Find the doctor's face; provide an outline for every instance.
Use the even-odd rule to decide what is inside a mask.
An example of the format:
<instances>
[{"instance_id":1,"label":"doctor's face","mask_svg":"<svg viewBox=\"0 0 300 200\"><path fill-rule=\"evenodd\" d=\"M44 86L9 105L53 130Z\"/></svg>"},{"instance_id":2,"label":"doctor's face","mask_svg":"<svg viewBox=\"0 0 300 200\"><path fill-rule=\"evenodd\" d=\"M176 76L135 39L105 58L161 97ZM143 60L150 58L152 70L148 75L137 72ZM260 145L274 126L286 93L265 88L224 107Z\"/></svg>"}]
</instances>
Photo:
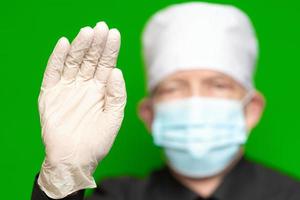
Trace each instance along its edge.
<instances>
[{"instance_id":1,"label":"doctor's face","mask_svg":"<svg viewBox=\"0 0 300 200\"><path fill-rule=\"evenodd\" d=\"M145 98L140 102L139 109L139 116L151 132L151 125L154 117L153 106L156 103L165 102L194 96L222 98L241 100L245 97L247 93L246 89L230 77L220 72L209 70L189 70L185 71L179 71L171 75L161 82L152 92L150 96ZM264 98L260 93L254 92L252 99L245 107L245 118L248 129L253 128L258 122L262 113L264 105Z\"/></svg>"}]
</instances>

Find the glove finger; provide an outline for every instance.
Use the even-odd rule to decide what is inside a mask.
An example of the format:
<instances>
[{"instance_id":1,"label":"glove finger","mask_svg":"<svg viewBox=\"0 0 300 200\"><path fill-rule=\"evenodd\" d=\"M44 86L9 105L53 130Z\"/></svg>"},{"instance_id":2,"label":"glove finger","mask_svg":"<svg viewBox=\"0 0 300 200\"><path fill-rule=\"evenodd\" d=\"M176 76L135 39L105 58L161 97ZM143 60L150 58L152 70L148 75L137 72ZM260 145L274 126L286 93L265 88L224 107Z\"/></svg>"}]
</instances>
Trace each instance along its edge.
<instances>
[{"instance_id":1,"label":"glove finger","mask_svg":"<svg viewBox=\"0 0 300 200\"><path fill-rule=\"evenodd\" d=\"M120 45L120 34L118 30L116 29L111 29L109 31L104 51L103 52L99 61L95 74L95 78L102 83L106 83L112 69L116 66L117 58L119 53Z\"/></svg>"},{"instance_id":2,"label":"glove finger","mask_svg":"<svg viewBox=\"0 0 300 200\"><path fill-rule=\"evenodd\" d=\"M102 53L105 47L106 42L109 29L105 22L98 22L94 29L94 36L93 41L90 48L86 54L83 59L82 66L81 64L79 75L85 80L87 80L93 77L99 60Z\"/></svg>"},{"instance_id":3,"label":"glove finger","mask_svg":"<svg viewBox=\"0 0 300 200\"><path fill-rule=\"evenodd\" d=\"M112 70L107 83L106 96L105 104L104 107L104 111L107 117L113 120L108 120L117 123L121 123L122 119L123 119L123 115L126 102L126 96L127 98L126 92L125 83L121 70L117 68L112 69Z\"/></svg>"},{"instance_id":4,"label":"glove finger","mask_svg":"<svg viewBox=\"0 0 300 200\"><path fill-rule=\"evenodd\" d=\"M81 29L79 33L73 41L71 45L69 53L67 56L65 64L63 69L63 73L62 77L69 82L71 82L76 79L75 78L82 62L84 56L88 50L90 46L93 39L94 31L91 27L86 27Z\"/></svg>"},{"instance_id":5,"label":"glove finger","mask_svg":"<svg viewBox=\"0 0 300 200\"><path fill-rule=\"evenodd\" d=\"M48 88L52 87L60 80L65 60L69 50L70 46L68 39L64 37L63 37L58 40L58 41L48 61L48 62L44 75L42 84L42 88Z\"/></svg>"}]
</instances>

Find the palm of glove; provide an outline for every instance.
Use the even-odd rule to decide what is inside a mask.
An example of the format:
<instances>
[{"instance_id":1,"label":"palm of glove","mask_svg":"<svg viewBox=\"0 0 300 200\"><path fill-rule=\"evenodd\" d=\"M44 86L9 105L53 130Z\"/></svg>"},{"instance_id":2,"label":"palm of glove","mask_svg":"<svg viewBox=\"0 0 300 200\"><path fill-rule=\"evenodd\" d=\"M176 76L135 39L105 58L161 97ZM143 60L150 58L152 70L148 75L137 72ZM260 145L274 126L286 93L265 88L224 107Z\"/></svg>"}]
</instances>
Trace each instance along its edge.
<instances>
[{"instance_id":1,"label":"palm of glove","mask_svg":"<svg viewBox=\"0 0 300 200\"><path fill-rule=\"evenodd\" d=\"M97 160L105 156L112 143L111 138L113 139L121 123L121 118L109 121L104 111L105 89L105 85L98 83L94 80L89 80L85 82L76 82L68 85L60 82L52 89L42 91L39 100L39 108L41 115L43 139L46 146L47 158L52 163L68 163L73 164L79 160L84 163L76 163L79 164L84 164L90 160ZM108 138L104 138L106 134L112 136ZM83 161L82 159L88 159L87 161Z\"/></svg>"},{"instance_id":2,"label":"palm of glove","mask_svg":"<svg viewBox=\"0 0 300 200\"><path fill-rule=\"evenodd\" d=\"M120 45L120 33L115 29L108 30L107 24L100 22L94 29L88 28L83 28L70 46L67 39L63 38L59 40L49 60L47 68L45 72L42 86L39 98L39 108L43 141L46 147L46 155L38 181L42 189L52 198L61 198L79 189L96 186L91 175L99 162L108 152L121 125L126 99L125 85L121 71L114 67L116 62ZM61 188L61 184L70 186ZM61 176L66 176L67 180L60 177Z\"/></svg>"}]
</instances>

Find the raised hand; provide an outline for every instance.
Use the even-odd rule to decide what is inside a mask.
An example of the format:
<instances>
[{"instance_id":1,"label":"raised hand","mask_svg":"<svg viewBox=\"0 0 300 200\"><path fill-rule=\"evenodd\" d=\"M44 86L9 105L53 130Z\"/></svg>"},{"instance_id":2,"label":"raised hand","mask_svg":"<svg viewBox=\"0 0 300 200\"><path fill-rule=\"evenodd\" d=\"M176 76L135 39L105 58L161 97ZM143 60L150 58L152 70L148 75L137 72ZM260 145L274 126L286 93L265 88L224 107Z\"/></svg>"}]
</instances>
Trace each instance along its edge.
<instances>
[{"instance_id":1,"label":"raised hand","mask_svg":"<svg viewBox=\"0 0 300 200\"><path fill-rule=\"evenodd\" d=\"M39 109L42 131L42 136L46 151L46 156L39 175L38 183L42 190L51 198L62 198L80 189L97 187L92 175L98 163L109 151L121 125L126 101L126 93L124 80L121 71L115 67L120 46L120 32L116 29L109 29L104 22L100 22L93 29L89 27L82 28L70 46L67 38L61 38L58 42L48 62L43 81L39 97Z\"/></svg>"}]
</instances>

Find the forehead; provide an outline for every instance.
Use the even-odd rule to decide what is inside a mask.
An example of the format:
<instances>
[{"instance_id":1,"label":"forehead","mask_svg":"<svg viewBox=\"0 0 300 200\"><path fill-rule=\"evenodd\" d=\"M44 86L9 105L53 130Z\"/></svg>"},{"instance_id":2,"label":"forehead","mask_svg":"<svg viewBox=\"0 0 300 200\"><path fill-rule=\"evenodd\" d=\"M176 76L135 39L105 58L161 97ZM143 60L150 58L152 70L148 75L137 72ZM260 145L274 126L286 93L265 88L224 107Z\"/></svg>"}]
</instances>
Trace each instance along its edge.
<instances>
[{"instance_id":1,"label":"forehead","mask_svg":"<svg viewBox=\"0 0 300 200\"><path fill-rule=\"evenodd\" d=\"M231 83L241 87L244 87L241 85L236 81L228 75L225 74L217 71L212 70L196 69L194 70L186 70L178 71L170 75L163 80L159 85L163 85L172 82L180 82L184 81L188 82L206 80L210 79L217 80L223 80L231 82Z\"/></svg>"}]
</instances>

